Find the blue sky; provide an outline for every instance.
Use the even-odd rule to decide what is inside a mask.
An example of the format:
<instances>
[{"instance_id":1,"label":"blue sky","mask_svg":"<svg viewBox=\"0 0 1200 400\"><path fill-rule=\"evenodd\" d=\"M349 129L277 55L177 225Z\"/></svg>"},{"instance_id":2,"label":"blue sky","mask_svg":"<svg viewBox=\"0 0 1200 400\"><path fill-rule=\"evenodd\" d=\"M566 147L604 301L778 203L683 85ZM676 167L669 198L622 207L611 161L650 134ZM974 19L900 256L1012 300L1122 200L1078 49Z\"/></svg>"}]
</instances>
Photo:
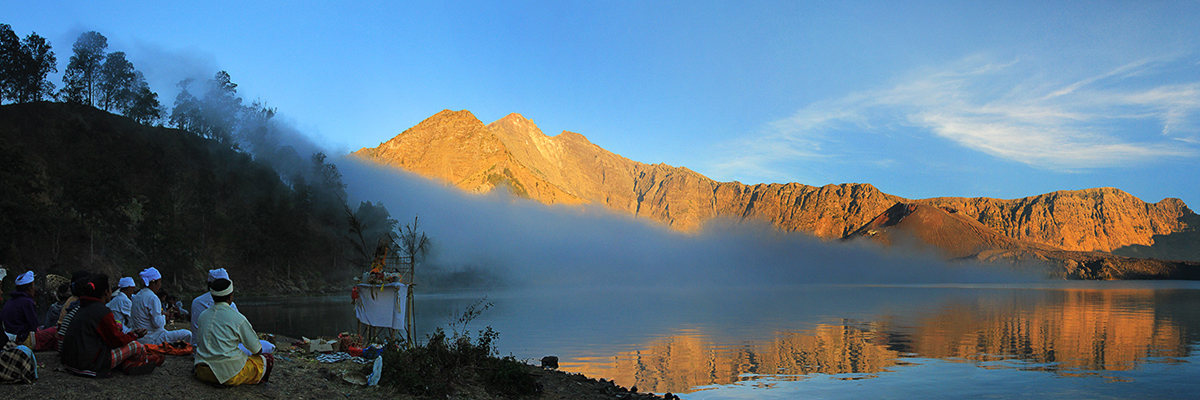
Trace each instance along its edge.
<instances>
[{"instance_id":1,"label":"blue sky","mask_svg":"<svg viewBox=\"0 0 1200 400\"><path fill-rule=\"evenodd\" d=\"M375 3L214 1L185 6L155 1L0 2L0 19L22 36L34 31L50 40L64 69L76 36L93 29L109 37L109 51L124 51L169 106L178 80L228 70L246 100L261 100L280 110L280 117L337 154L377 145L443 109L467 109L488 123L515 111L536 122L547 134L576 131L604 148L637 161L684 166L718 180L743 182L870 183L889 193L911 198L950 196L1016 198L1065 189L1115 186L1150 202L1177 196L1195 208L1200 202L1200 2L1188 2L724 2L383 2Z\"/></svg>"}]
</instances>

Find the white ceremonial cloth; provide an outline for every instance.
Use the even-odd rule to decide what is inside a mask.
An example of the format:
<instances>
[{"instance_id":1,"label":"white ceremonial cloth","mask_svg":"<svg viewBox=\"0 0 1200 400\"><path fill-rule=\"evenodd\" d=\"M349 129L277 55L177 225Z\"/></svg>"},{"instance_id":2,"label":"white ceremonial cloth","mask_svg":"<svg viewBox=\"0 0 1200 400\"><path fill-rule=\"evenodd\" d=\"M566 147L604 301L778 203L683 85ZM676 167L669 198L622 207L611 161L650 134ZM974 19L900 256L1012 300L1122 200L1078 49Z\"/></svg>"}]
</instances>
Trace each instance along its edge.
<instances>
[{"instance_id":1,"label":"white ceremonial cloth","mask_svg":"<svg viewBox=\"0 0 1200 400\"><path fill-rule=\"evenodd\" d=\"M355 303L356 316L359 321L369 326L405 329L405 313L407 301L408 285L400 283L387 283L381 291L379 284L358 284L359 298Z\"/></svg>"}]
</instances>

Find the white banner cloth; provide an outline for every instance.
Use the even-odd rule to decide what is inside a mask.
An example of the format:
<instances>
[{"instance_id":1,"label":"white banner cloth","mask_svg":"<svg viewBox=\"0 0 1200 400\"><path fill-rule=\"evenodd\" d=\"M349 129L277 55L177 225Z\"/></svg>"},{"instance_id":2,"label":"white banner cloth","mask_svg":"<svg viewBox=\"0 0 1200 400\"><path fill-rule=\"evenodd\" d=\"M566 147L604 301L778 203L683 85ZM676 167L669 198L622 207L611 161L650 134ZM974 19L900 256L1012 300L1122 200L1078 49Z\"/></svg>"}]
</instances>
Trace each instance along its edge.
<instances>
[{"instance_id":1,"label":"white banner cloth","mask_svg":"<svg viewBox=\"0 0 1200 400\"><path fill-rule=\"evenodd\" d=\"M408 289L406 284L398 283L387 283L381 290L379 284L358 284L359 297L355 304L356 317L361 322L369 326L405 329L405 317Z\"/></svg>"}]
</instances>

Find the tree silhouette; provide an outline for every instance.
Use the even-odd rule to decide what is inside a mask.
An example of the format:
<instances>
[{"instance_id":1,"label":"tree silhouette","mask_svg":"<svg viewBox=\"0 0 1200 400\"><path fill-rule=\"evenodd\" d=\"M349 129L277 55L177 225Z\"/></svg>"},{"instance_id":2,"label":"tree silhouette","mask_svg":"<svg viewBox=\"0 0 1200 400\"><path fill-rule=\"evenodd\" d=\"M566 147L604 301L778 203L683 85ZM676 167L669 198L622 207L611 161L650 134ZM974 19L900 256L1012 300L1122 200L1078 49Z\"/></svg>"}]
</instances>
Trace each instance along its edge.
<instances>
[{"instance_id":1,"label":"tree silhouette","mask_svg":"<svg viewBox=\"0 0 1200 400\"><path fill-rule=\"evenodd\" d=\"M107 38L95 31L89 31L81 34L73 46L73 52L63 76L64 88L64 96L69 101L96 106L101 78L101 69L106 58Z\"/></svg>"},{"instance_id":2,"label":"tree silhouette","mask_svg":"<svg viewBox=\"0 0 1200 400\"><path fill-rule=\"evenodd\" d=\"M26 103L40 100L52 94L55 86L45 78L51 72L57 72L56 59L49 43L43 38L32 32L21 42L8 24L0 24L0 100L7 99L17 103Z\"/></svg>"},{"instance_id":3,"label":"tree silhouette","mask_svg":"<svg viewBox=\"0 0 1200 400\"><path fill-rule=\"evenodd\" d=\"M123 114L143 124L150 125L160 121L165 114L165 110L158 100L158 94L153 92L144 82L137 90L127 108L123 110Z\"/></svg>"},{"instance_id":4,"label":"tree silhouette","mask_svg":"<svg viewBox=\"0 0 1200 400\"><path fill-rule=\"evenodd\" d=\"M202 97L197 97L189 90L194 80L189 78L177 83L182 91L176 96L175 106L170 117L170 123L176 127L236 148L234 132L245 109L236 91L237 85L231 81L230 75L225 71L218 71L213 78L205 82L205 91Z\"/></svg>"},{"instance_id":5,"label":"tree silhouette","mask_svg":"<svg viewBox=\"0 0 1200 400\"><path fill-rule=\"evenodd\" d=\"M124 52L117 51L107 55L103 64L100 69L100 78L98 84L98 107L107 111L127 109L132 101L138 87L138 81L141 76L135 72L133 64L127 60ZM140 83L145 83L143 78Z\"/></svg>"}]
</instances>

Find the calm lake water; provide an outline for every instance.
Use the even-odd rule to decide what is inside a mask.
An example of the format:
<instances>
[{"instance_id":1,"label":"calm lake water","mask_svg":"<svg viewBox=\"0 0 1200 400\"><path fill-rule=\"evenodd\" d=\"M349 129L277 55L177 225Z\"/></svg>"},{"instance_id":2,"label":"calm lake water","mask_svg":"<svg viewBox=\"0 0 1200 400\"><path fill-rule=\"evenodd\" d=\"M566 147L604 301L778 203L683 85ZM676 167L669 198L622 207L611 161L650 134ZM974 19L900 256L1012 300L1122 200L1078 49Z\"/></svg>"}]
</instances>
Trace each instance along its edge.
<instances>
[{"instance_id":1,"label":"calm lake water","mask_svg":"<svg viewBox=\"0 0 1200 400\"><path fill-rule=\"evenodd\" d=\"M499 346L502 354L535 360L551 353L560 357L561 369L609 379L645 391L677 393L688 399L835 398L1196 398L1200 396L1200 284L1189 282L1054 282L1037 284L946 286L839 286L825 285L742 288L577 288L558 290L500 290L488 292L417 294L418 337L452 320L454 316L483 297L495 304L467 327L472 333L490 325L500 333ZM239 300L238 304L258 330L294 336L330 335L356 329L348 295L304 298Z\"/></svg>"}]
</instances>

